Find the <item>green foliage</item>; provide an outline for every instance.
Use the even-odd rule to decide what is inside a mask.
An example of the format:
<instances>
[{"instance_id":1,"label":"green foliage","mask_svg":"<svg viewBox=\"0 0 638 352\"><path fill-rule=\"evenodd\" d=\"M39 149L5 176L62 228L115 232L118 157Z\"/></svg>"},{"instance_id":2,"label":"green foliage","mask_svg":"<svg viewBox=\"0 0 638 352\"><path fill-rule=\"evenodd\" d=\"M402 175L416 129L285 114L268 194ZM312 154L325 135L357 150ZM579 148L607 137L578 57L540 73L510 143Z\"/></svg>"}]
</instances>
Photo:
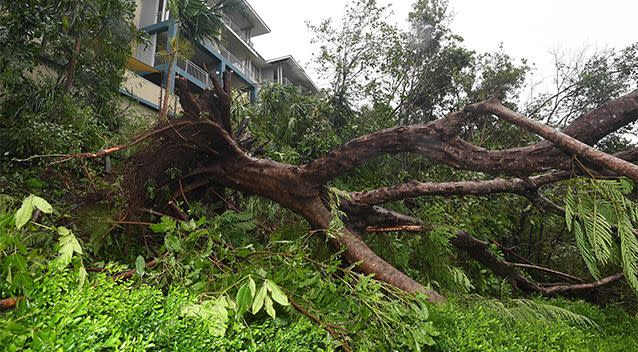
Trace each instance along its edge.
<instances>
[{"instance_id":1,"label":"green foliage","mask_svg":"<svg viewBox=\"0 0 638 352\"><path fill-rule=\"evenodd\" d=\"M616 264L622 267L628 282L634 291L638 292L638 241L635 230L638 220L638 206L626 196L633 190L634 185L626 179L614 180L577 179L572 181L565 198L565 217L568 229L573 232L580 252L592 275L596 278L601 278L601 267L610 264Z\"/></svg>"},{"instance_id":2,"label":"green foliage","mask_svg":"<svg viewBox=\"0 0 638 352\"><path fill-rule=\"evenodd\" d=\"M221 9L225 6L229 6L231 2L227 0L212 2L215 4L210 6L209 2L202 0L170 0L168 4L172 15L178 22L181 35L193 41L211 41L215 42L220 40L223 26Z\"/></svg>"},{"instance_id":3,"label":"green foliage","mask_svg":"<svg viewBox=\"0 0 638 352\"><path fill-rule=\"evenodd\" d=\"M432 311L432 319L442 333L432 351L618 351L629 351L638 349L638 340L634 334L626 333L636 328L637 321L616 307L600 308L581 302L529 300L500 303L496 301L474 300L466 301L453 299L446 306ZM589 321L593 321L599 328L592 327Z\"/></svg>"},{"instance_id":4,"label":"green foliage","mask_svg":"<svg viewBox=\"0 0 638 352\"><path fill-rule=\"evenodd\" d=\"M250 131L263 142L268 142L267 156L274 160L295 164L307 162L326 153L340 143L327 116L331 113L329 105L324 97L306 95L293 86L286 86L275 84L264 84L260 90L260 98L256 105L249 108L246 107L249 103L235 105L233 113L236 120L240 121L246 117L250 118Z\"/></svg>"},{"instance_id":5,"label":"green foliage","mask_svg":"<svg viewBox=\"0 0 638 352\"><path fill-rule=\"evenodd\" d=\"M392 94L401 84L401 77L393 77L400 69L395 61L401 54L402 35L396 27L388 23L389 6L382 6L375 0L355 0L346 3L344 16L341 23L334 23L330 20L325 20L317 25L307 24L315 34L314 43L319 45L320 51L315 59L319 72L330 79L333 98L331 102L338 111L332 115L332 122L337 129L347 126L350 121L345 120L354 104L361 102L363 97L382 102L394 99Z\"/></svg>"},{"instance_id":6,"label":"green foliage","mask_svg":"<svg viewBox=\"0 0 638 352\"><path fill-rule=\"evenodd\" d=\"M3 141L0 151L0 157L7 158L29 156L33 154L67 153L85 148L97 149L104 145L107 138L120 127L123 120L119 104L119 89L123 80L124 66L130 54L130 43L142 38L132 25L134 14L135 2L131 0L94 0L81 2L66 0L52 1L30 0L13 5L3 2L0 6L0 28L4 28L0 40L0 46L16 49L0 53L0 123L0 137Z\"/></svg>"},{"instance_id":7,"label":"green foliage","mask_svg":"<svg viewBox=\"0 0 638 352\"><path fill-rule=\"evenodd\" d=\"M500 314L504 318L513 322L525 322L532 323L539 322L560 324L561 323L579 327L585 330L591 328L599 329L600 328L594 321L587 317L573 312L567 309L538 300L520 299L507 299L497 300L478 297L477 300L483 306L488 307L495 312Z\"/></svg>"},{"instance_id":8,"label":"green foliage","mask_svg":"<svg viewBox=\"0 0 638 352\"><path fill-rule=\"evenodd\" d=\"M17 229L22 228L27 222L31 220L32 214L35 209L37 209L47 214L51 214L53 210L52 206L45 200L41 198L34 195L31 195L24 199L21 206L18 210L15 215L15 224Z\"/></svg>"},{"instance_id":9,"label":"green foliage","mask_svg":"<svg viewBox=\"0 0 638 352\"><path fill-rule=\"evenodd\" d=\"M252 294L253 290L251 288L254 284L247 283L249 291L251 294L252 305L251 314L257 314L263 307L270 316L274 319L276 318L276 313L273 306L273 300L282 306L288 306L289 304L287 296L283 292L276 284L266 278L259 290L257 290L256 294ZM240 297L238 290L238 297L244 299L246 294ZM241 290L246 288L242 286ZM241 302L243 305L247 303ZM240 303L238 300L238 306Z\"/></svg>"},{"instance_id":10,"label":"green foliage","mask_svg":"<svg viewBox=\"0 0 638 352\"><path fill-rule=\"evenodd\" d=\"M165 250L161 257L161 271L145 273L145 282L158 283L166 287L177 285L184 286L207 297L233 297L232 305L237 320L250 323L268 316L272 319L289 319L296 315L290 304L291 299L330 324L340 324L348 332L344 336L344 340L361 350L394 349L416 349L433 344L437 331L428 319L428 307L424 296L413 296L342 267L338 254L321 261L313 257L314 246L312 238L297 233L289 240L277 239L276 235L266 243L261 243L253 238L254 224L247 214L227 212L212 219L177 223L164 218L161 223L152 226L156 231L162 229L166 235ZM395 335L389 336L384 331L394 331ZM244 238L241 243L235 238Z\"/></svg>"},{"instance_id":11,"label":"green foliage","mask_svg":"<svg viewBox=\"0 0 638 352\"><path fill-rule=\"evenodd\" d=\"M45 214L51 214L55 211L47 201L34 195L30 195L24 199L20 208L13 215L8 207L6 212L0 212L0 277L4 278L0 283L0 295L11 294L22 294L27 291L33 286L34 280L46 270L65 270L72 262L78 269L78 278L81 286L84 283L87 273L84 267L82 258L83 250L76 236L68 229L64 227L50 227L34 222L28 225L32 218L34 210L38 210ZM57 245L52 239L55 232L59 238Z\"/></svg>"},{"instance_id":12,"label":"green foliage","mask_svg":"<svg viewBox=\"0 0 638 352\"><path fill-rule=\"evenodd\" d=\"M185 351L213 350L218 351L333 351L333 343L324 331L305 318L274 321L270 320L256 321L248 327L229 319L232 313L231 306L222 298L200 302L184 289L174 288L165 295L158 289L144 285L134 288L130 284L114 282L111 278L101 275L91 278L91 284L79 288L75 282L75 278L67 273L55 273L39 278L35 288L29 292L28 303L22 302L15 311L0 315L0 344L5 351L31 350L38 351L50 350Z\"/></svg>"}]
</instances>

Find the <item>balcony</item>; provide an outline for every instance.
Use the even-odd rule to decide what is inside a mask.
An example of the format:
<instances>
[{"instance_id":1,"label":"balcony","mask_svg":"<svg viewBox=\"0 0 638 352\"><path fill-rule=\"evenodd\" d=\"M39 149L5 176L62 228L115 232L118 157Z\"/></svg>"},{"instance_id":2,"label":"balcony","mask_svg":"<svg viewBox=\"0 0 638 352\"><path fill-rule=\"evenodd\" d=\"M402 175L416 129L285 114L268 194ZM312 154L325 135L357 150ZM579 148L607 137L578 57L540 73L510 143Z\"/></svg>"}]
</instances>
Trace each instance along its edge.
<instances>
[{"instance_id":1,"label":"balcony","mask_svg":"<svg viewBox=\"0 0 638 352\"><path fill-rule=\"evenodd\" d=\"M219 44L215 44L208 42L207 45L217 52L228 61L237 69L241 71L241 73L247 76L254 82L258 82L261 81L261 74L260 70L253 65L249 60L241 60L231 53L229 49Z\"/></svg>"},{"instance_id":2,"label":"balcony","mask_svg":"<svg viewBox=\"0 0 638 352\"><path fill-rule=\"evenodd\" d=\"M212 81L210 75L202 68L196 65L195 63L180 56L178 56L176 60L176 66L180 69L188 74L200 82L203 86L202 88L212 89L213 87ZM156 54L155 59L156 64L167 64L167 59L164 55Z\"/></svg>"},{"instance_id":3,"label":"balcony","mask_svg":"<svg viewBox=\"0 0 638 352\"><path fill-rule=\"evenodd\" d=\"M234 33L242 40L252 48L254 48L251 40L249 36L247 35L246 35L245 31L238 27L230 18L225 15L222 15L222 22Z\"/></svg>"}]
</instances>

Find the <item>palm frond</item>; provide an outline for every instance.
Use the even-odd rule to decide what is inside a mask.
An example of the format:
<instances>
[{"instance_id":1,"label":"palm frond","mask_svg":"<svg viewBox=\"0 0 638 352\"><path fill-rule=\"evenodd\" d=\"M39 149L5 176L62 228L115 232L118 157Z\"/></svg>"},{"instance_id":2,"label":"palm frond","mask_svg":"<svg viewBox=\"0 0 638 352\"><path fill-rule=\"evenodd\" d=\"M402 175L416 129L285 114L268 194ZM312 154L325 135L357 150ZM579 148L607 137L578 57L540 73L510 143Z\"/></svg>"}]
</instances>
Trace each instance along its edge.
<instances>
[{"instance_id":1,"label":"palm frond","mask_svg":"<svg viewBox=\"0 0 638 352\"><path fill-rule=\"evenodd\" d=\"M179 23L179 29L182 36L194 41L207 41L219 42L221 38L222 29L224 25L221 12L224 2L219 2L212 6L208 4L206 0L170 0L169 7L173 16Z\"/></svg>"}]
</instances>

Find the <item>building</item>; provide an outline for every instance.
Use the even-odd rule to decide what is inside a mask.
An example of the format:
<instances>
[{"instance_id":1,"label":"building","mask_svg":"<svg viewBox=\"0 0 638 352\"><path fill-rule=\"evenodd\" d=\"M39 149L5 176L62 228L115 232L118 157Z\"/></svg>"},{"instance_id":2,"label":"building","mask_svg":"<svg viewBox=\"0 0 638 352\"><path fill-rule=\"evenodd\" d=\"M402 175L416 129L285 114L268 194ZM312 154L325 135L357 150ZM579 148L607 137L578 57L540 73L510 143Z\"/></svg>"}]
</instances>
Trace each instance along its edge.
<instances>
[{"instance_id":1,"label":"building","mask_svg":"<svg viewBox=\"0 0 638 352\"><path fill-rule=\"evenodd\" d=\"M121 92L129 96L143 104L158 109L162 85L170 71L175 75L186 78L194 91L200 90L213 86L208 72L213 71L219 75L225 71L233 71L233 88L246 92L252 101L257 99L260 85L264 82L275 82L281 84L299 86L302 90L312 93L319 90L291 55L271 60L264 59L253 46L252 38L269 33L270 29L250 5L247 0L240 0L222 10L224 26L221 43L207 42L193 43L194 53L190 58L179 57L175 62L172 70L168 69L168 64L161 54L170 46L171 39L176 35L176 22L172 20L166 5L169 0L137 0L135 24L150 35L150 43L137 45L127 65L126 82Z\"/></svg>"}]
</instances>

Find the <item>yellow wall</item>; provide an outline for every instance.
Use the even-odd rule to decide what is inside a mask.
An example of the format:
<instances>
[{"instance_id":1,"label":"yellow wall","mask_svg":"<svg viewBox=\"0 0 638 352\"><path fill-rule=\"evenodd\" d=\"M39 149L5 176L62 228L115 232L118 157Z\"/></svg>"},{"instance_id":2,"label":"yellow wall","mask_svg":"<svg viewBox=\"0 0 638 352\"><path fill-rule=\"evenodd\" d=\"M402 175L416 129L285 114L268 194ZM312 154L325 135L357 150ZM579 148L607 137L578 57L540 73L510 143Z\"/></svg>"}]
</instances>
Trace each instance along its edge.
<instances>
[{"instance_id":1,"label":"yellow wall","mask_svg":"<svg viewBox=\"0 0 638 352\"><path fill-rule=\"evenodd\" d=\"M132 95L136 97L159 106L159 102L162 91L161 87L139 76L130 70L126 70L125 75L125 81L122 88ZM181 112L182 110L177 97L173 94L171 94L170 101L171 111L176 112Z\"/></svg>"}]
</instances>

